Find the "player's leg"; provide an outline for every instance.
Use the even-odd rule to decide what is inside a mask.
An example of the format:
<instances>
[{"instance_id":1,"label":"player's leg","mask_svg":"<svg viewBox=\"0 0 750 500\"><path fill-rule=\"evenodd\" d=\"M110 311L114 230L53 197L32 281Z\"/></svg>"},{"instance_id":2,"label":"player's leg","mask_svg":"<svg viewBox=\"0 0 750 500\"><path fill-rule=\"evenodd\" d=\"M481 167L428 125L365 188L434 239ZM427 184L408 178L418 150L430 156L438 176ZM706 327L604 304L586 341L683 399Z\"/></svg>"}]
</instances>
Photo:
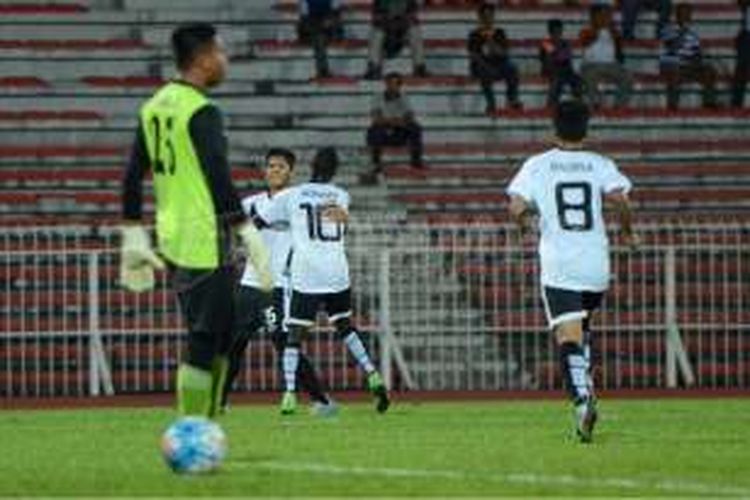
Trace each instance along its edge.
<instances>
[{"instance_id":1,"label":"player's leg","mask_svg":"<svg viewBox=\"0 0 750 500\"><path fill-rule=\"evenodd\" d=\"M296 392L297 375L302 338L313 324L317 312L319 301L319 296L314 294L306 294L295 290L292 293L289 318L285 321L288 327L282 355L282 369L284 377L284 392L281 404L281 415L288 415L296 412L297 403Z\"/></svg>"},{"instance_id":2,"label":"player's leg","mask_svg":"<svg viewBox=\"0 0 750 500\"><path fill-rule=\"evenodd\" d=\"M178 411L184 415L200 415L212 417L216 414L228 367L227 352L231 330L233 311L233 303L224 299L231 294L233 283L231 269L221 268L211 272L177 269L173 271L173 281L188 330L188 345L186 359L178 369L177 386Z\"/></svg>"},{"instance_id":3,"label":"player's leg","mask_svg":"<svg viewBox=\"0 0 750 500\"><path fill-rule=\"evenodd\" d=\"M228 405L228 396L240 371L247 346L251 337L264 325L262 312L269 301L267 294L255 288L247 286L238 286L234 294L234 318L231 341L228 354L229 360L229 366L220 404L220 409L225 410Z\"/></svg>"},{"instance_id":4,"label":"player's leg","mask_svg":"<svg viewBox=\"0 0 750 500\"><path fill-rule=\"evenodd\" d=\"M271 334L273 342L279 356L281 373L284 373L283 366L283 357L288 335L288 328L285 324L285 320L290 314L291 291L283 288L275 288L273 295L273 304L271 312L267 319L267 326ZM312 401L318 404L327 406L333 403L328 396L313 364L307 355L300 350L298 354L298 363L296 385L308 393Z\"/></svg>"},{"instance_id":5,"label":"player's leg","mask_svg":"<svg viewBox=\"0 0 750 500\"><path fill-rule=\"evenodd\" d=\"M355 359L357 363L367 375L368 387L371 393L375 396L377 401L376 408L379 413L386 412L390 404L388 393L382 378L376 369L361 339L358 331L351 321L352 310L351 305L351 291L348 289L337 293L326 294L325 305L329 320L334 326L338 337L342 339L348 350Z\"/></svg>"},{"instance_id":6,"label":"player's leg","mask_svg":"<svg viewBox=\"0 0 750 500\"><path fill-rule=\"evenodd\" d=\"M592 316L595 310L599 308L603 297L603 293L591 292L583 292L582 297L583 307L586 312L586 316L582 320L582 341L585 364L586 362L587 378L591 395L595 395L592 369L594 356L592 332L590 326Z\"/></svg>"},{"instance_id":7,"label":"player's leg","mask_svg":"<svg viewBox=\"0 0 750 500\"><path fill-rule=\"evenodd\" d=\"M559 351L559 358L561 373L570 398L575 408L576 418L576 431L582 441L587 442L591 440L593 430L597 417L594 396L590 389L588 367L584 351L583 334L583 320L586 316L581 292L544 287L542 292L545 309L550 327L554 331Z\"/></svg>"}]
</instances>

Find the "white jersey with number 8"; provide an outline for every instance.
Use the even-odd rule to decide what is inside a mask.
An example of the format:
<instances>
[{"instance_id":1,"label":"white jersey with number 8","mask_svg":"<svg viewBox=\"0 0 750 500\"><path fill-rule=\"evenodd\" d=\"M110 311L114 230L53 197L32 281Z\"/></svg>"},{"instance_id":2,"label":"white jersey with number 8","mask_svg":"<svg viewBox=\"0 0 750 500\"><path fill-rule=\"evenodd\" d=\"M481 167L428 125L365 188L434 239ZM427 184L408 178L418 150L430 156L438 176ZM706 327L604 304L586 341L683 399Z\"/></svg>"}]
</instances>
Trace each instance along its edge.
<instances>
[{"instance_id":1,"label":"white jersey with number 8","mask_svg":"<svg viewBox=\"0 0 750 500\"><path fill-rule=\"evenodd\" d=\"M618 169L613 161L603 156L592 152L555 148L527 159L506 190L508 194L520 196L538 212L541 237L539 248L542 285L574 291L603 291L608 288L610 275L609 246L603 215L603 195L619 191L628 192L631 188L631 183Z\"/></svg>"},{"instance_id":2,"label":"white jersey with number 8","mask_svg":"<svg viewBox=\"0 0 750 500\"><path fill-rule=\"evenodd\" d=\"M332 184L310 182L290 188L274 197L269 204L259 208L258 216L270 225L284 220L289 222L292 240L291 279L293 289L300 292L313 294L334 293L348 289L350 285L349 272L344 243L345 225L326 218L322 215L327 206L336 205L348 210L351 197L346 191Z\"/></svg>"}]
</instances>

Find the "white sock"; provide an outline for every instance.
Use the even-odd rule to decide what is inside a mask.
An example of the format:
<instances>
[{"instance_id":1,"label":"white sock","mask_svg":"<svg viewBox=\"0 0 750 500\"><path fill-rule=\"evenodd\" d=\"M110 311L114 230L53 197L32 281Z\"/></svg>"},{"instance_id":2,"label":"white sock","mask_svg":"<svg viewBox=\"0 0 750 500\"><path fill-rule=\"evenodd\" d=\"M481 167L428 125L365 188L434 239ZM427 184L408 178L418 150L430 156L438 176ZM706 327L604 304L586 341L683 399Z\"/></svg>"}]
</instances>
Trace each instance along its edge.
<instances>
[{"instance_id":1,"label":"white sock","mask_svg":"<svg viewBox=\"0 0 750 500\"><path fill-rule=\"evenodd\" d=\"M587 386L590 394L593 394L593 382L591 366L591 354L590 339L591 337L590 332L584 332L583 356L584 360L587 377Z\"/></svg>"},{"instance_id":2,"label":"white sock","mask_svg":"<svg viewBox=\"0 0 750 500\"><path fill-rule=\"evenodd\" d=\"M343 339L350 353L354 356L358 363L368 375L376 370L369 356L356 331L353 330Z\"/></svg>"},{"instance_id":3,"label":"white sock","mask_svg":"<svg viewBox=\"0 0 750 500\"><path fill-rule=\"evenodd\" d=\"M589 386L588 363L583 355L572 354L567 357L568 363L568 368L571 381L579 399L583 400L586 399L590 396Z\"/></svg>"},{"instance_id":4,"label":"white sock","mask_svg":"<svg viewBox=\"0 0 750 500\"><path fill-rule=\"evenodd\" d=\"M299 360L299 348L295 347L285 347L283 353L283 369L285 385L285 390L288 392L296 392L296 377Z\"/></svg>"}]
</instances>

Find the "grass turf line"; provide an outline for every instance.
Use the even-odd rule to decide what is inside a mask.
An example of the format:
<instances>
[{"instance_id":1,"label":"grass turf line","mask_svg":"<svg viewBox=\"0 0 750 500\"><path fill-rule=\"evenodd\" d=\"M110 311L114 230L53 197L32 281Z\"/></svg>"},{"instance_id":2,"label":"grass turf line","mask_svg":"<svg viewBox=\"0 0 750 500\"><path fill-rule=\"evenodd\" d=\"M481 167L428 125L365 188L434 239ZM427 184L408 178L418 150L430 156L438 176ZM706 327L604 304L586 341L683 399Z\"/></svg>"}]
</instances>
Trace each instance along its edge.
<instances>
[{"instance_id":1,"label":"grass turf line","mask_svg":"<svg viewBox=\"0 0 750 500\"><path fill-rule=\"evenodd\" d=\"M567 405L560 401L525 402L397 403L387 415L377 415L370 404L345 404L338 418L325 420L304 413L285 418L278 415L276 406L235 407L220 422L229 436L230 455L221 472L205 477L175 477L161 461L158 445L160 434L175 416L170 409L140 409L1 412L0 496L20 495L117 496L327 495L336 496L465 495L526 495L750 496L750 400L744 399L601 401L602 420L593 445L579 445L572 437L572 418Z\"/></svg>"}]
</instances>

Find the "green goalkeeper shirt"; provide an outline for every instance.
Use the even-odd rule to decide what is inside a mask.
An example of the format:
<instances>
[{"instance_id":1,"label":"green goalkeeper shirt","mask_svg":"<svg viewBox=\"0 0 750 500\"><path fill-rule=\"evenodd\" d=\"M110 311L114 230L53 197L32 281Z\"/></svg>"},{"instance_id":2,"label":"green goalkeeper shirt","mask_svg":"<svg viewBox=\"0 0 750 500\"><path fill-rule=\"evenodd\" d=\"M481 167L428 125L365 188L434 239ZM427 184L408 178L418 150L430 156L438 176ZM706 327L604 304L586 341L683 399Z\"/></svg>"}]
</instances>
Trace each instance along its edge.
<instances>
[{"instance_id":1,"label":"green goalkeeper shirt","mask_svg":"<svg viewBox=\"0 0 750 500\"><path fill-rule=\"evenodd\" d=\"M192 269L214 269L220 265L229 247L229 227L244 218L239 198L231 182L226 141L224 134L221 112L205 95L201 90L185 82L173 81L163 86L141 108L136 136L123 184L123 217L127 220L140 220L142 213L142 178L149 169L153 176L156 216L156 229L159 253L175 266Z\"/></svg>"}]
</instances>

